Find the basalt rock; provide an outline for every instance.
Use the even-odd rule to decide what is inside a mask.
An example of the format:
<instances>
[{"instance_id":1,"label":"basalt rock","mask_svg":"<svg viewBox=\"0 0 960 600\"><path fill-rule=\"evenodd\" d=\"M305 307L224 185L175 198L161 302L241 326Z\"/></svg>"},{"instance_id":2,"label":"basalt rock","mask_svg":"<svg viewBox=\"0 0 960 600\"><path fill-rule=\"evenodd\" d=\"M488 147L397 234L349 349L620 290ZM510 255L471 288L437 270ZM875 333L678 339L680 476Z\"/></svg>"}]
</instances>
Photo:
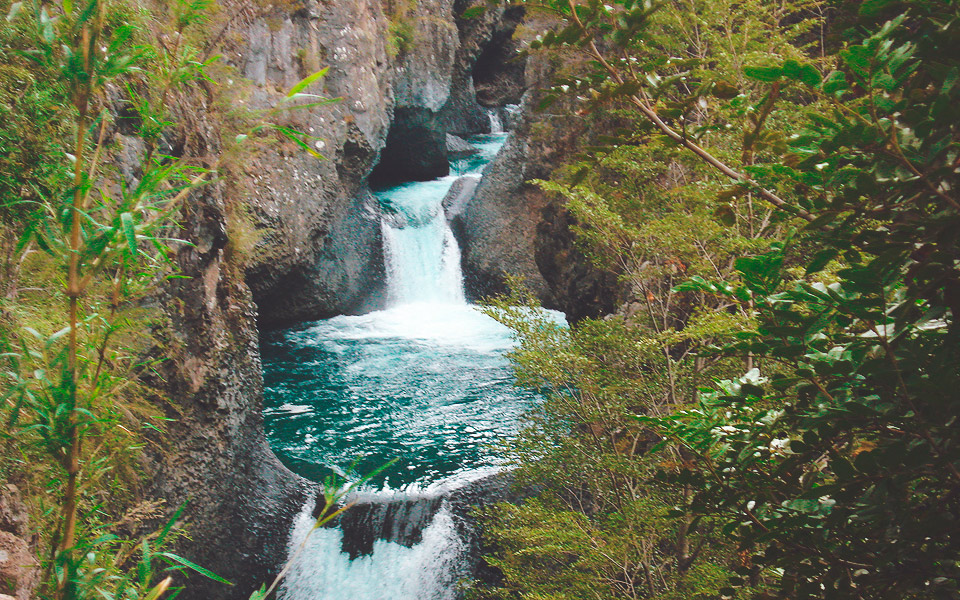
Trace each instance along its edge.
<instances>
[{"instance_id":1,"label":"basalt rock","mask_svg":"<svg viewBox=\"0 0 960 600\"><path fill-rule=\"evenodd\" d=\"M467 157L475 154L479 152L477 148L461 138L447 133L446 138L446 144L448 156L452 159L457 159Z\"/></svg>"},{"instance_id":2,"label":"basalt rock","mask_svg":"<svg viewBox=\"0 0 960 600\"><path fill-rule=\"evenodd\" d=\"M41 573L39 563L34 554L31 539L27 506L22 501L19 489L13 484L1 484L0 489L0 600L4 597L11 597L17 600L29 600L35 597L35 592L40 582Z\"/></svg>"},{"instance_id":3,"label":"basalt rock","mask_svg":"<svg viewBox=\"0 0 960 600\"><path fill-rule=\"evenodd\" d=\"M472 76L478 104L487 107L501 107L508 104L519 104L527 86L525 75L526 62L520 54L520 43L514 39L514 33L526 14L523 7L512 7L504 11L501 18L497 20L496 25L489 39L485 44L472 70Z\"/></svg>"},{"instance_id":4,"label":"basalt rock","mask_svg":"<svg viewBox=\"0 0 960 600\"><path fill-rule=\"evenodd\" d=\"M525 12L521 7L494 8L476 0L455 0L454 10L460 41L453 73L450 97L440 112L440 118L449 133L462 136L490 132L490 121L486 108L519 101L524 89L524 61L519 56L513 34ZM478 94L479 86L486 90L485 94ZM482 97L486 102L478 101Z\"/></svg>"},{"instance_id":5,"label":"basalt rock","mask_svg":"<svg viewBox=\"0 0 960 600\"><path fill-rule=\"evenodd\" d=\"M225 258L226 230L222 187L210 187L192 200L190 212L184 220L182 235L193 244L180 247L176 259L184 278L174 280L158 301L166 308L168 322L159 335L167 356L160 369L161 381L152 382L174 402L165 404L170 420L164 434L145 447L144 466L150 476L149 495L164 499L171 510L185 503L185 527L191 536L180 541L177 552L236 584L232 588L196 575L189 577L183 597L190 599L245 598L275 573L286 549L286 541L293 518L307 496L308 484L281 465L266 443L262 419L262 386L254 303L240 271Z\"/></svg>"},{"instance_id":6,"label":"basalt rock","mask_svg":"<svg viewBox=\"0 0 960 600\"><path fill-rule=\"evenodd\" d=\"M546 86L553 72L551 65L533 61L527 65L528 88L520 107L511 109L508 119L516 127L500 154L485 170L479 185L463 211L460 235L464 276L468 294L472 299L505 292L507 277L518 276L537 295L544 306L563 311L572 320L609 313L615 308L619 291L616 277L593 266L574 244L574 220L558 200L529 182L535 179L549 179L553 171L565 163L588 136L587 121L567 110L550 113L537 113L532 109L538 100L538 90Z\"/></svg>"}]
</instances>

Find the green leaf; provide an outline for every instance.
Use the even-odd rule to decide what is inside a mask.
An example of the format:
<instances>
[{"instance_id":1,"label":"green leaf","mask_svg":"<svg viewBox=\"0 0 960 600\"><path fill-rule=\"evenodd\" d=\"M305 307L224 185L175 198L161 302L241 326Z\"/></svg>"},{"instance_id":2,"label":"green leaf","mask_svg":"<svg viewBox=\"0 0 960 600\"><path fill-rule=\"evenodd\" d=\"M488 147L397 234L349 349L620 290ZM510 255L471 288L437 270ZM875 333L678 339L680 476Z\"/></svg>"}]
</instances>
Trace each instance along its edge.
<instances>
[{"instance_id":1,"label":"green leaf","mask_svg":"<svg viewBox=\"0 0 960 600\"><path fill-rule=\"evenodd\" d=\"M122 231L127 243L129 251L132 256L136 256L138 254L133 216L130 212L123 212L120 216Z\"/></svg>"},{"instance_id":2,"label":"green leaf","mask_svg":"<svg viewBox=\"0 0 960 600\"><path fill-rule=\"evenodd\" d=\"M186 507L187 503L183 502L177 509L162 530L156 540L156 546L161 546L177 521L182 515Z\"/></svg>"},{"instance_id":3,"label":"green leaf","mask_svg":"<svg viewBox=\"0 0 960 600\"><path fill-rule=\"evenodd\" d=\"M837 249L826 249L818 252L807 266L806 269L806 275L810 275L820 271L840 253Z\"/></svg>"},{"instance_id":4,"label":"green leaf","mask_svg":"<svg viewBox=\"0 0 960 600\"><path fill-rule=\"evenodd\" d=\"M848 89L848 87L845 74L837 70L833 71L824 78L821 84L821 88L824 93L830 95L835 95Z\"/></svg>"},{"instance_id":5,"label":"green leaf","mask_svg":"<svg viewBox=\"0 0 960 600\"><path fill-rule=\"evenodd\" d=\"M840 52L841 56L854 73L865 79L869 76L871 68L871 62L874 54L866 46L856 45Z\"/></svg>"},{"instance_id":6,"label":"green leaf","mask_svg":"<svg viewBox=\"0 0 960 600\"><path fill-rule=\"evenodd\" d=\"M324 77L327 73L330 67L326 67L310 75L303 79L291 88L286 97L291 98L296 94L303 90L313 83Z\"/></svg>"},{"instance_id":7,"label":"green leaf","mask_svg":"<svg viewBox=\"0 0 960 600\"><path fill-rule=\"evenodd\" d=\"M265 600L266 594L267 589L265 583L260 589L253 592L248 600Z\"/></svg>"},{"instance_id":8,"label":"green leaf","mask_svg":"<svg viewBox=\"0 0 960 600\"><path fill-rule=\"evenodd\" d=\"M752 79L767 82L772 82L776 81L785 74L781 67L744 67L744 75Z\"/></svg>"},{"instance_id":9,"label":"green leaf","mask_svg":"<svg viewBox=\"0 0 960 600\"><path fill-rule=\"evenodd\" d=\"M815 67L809 64L801 64L794 60L786 60L783 66L783 74L790 79L801 82L811 87L817 86L821 80L820 74Z\"/></svg>"},{"instance_id":10,"label":"green leaf","mask_svg":"<svg viewBox=\"0 0 960 600\"><path fill-rule=\"evenodd\" d=\"M164 552L159 552L157 555L167 558L196 572L208 578L218 582L233 585L232 583L205 568L198 565L184 558L172 553Z\"/></svg>"},{"instance_id":11,"label":"green leaf","mask_svg":"<svg viewBox=\"0 0 960 600\"><path fill-rule=\"evenodd\" d=\"M301 133L285 127L280 126L276 126L275 129L313 156L321 160L325 160L325 157L314 149L308 143L301 139Z\"/></svg>"}]
</instances>

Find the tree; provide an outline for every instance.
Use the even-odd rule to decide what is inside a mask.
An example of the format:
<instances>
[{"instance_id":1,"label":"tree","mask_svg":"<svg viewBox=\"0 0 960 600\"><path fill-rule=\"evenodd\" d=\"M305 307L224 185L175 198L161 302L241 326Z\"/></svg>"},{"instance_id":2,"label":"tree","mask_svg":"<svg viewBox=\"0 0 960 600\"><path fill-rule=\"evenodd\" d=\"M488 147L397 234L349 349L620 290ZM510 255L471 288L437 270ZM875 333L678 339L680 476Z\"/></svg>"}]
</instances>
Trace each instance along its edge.
<instances>
[{"instance_id":1,"label":"tree","mask_svg":"<svg viewBox=\"0 0 960 600\"><path fill-rule=\"evenodd\" d=\"M696 275L667 294L648 287L653 299L672 297L675 330L681 334L694 324L678 308L689 294L706 294L708 305L745 317L738 342L693 347L696 360L741 359L741 376L664 405L665 410L638 409L637 436L651 435L634 460L660 472L647 488L673 490L678 532L709 537L710 530L737 543L725 560L739 573L720 593L768 597L773 588L790 598L946 598L956 594L958 546L956 403L958 304L957 106L956 5L945 2L864 3L857 13L845 5L831 8L825 20L821 2L775 6L761 29L771 40L733 56L746 46L722 42L746 29L741 16L759 7L747 2L707 22L679 3L660 5L628 1L523 3L558 16L558 25L534 44L550 51L586 53L587 70L557 83L552 95L578 94L583 112L598 111L618 101L640 112L639 144L672 146L730 183L719 195L688 199L747 236L772 237L766 246L740 247L743 256L713 276ZM644 205L606 190L599 196L590 178L549 185L564 194L582 222L582 240L635 275L643 239L629 213ZM684 24L715 51L686 62L661 34ZM541 373L574 359L546 347L542 364L520 364ZM555 437L578 437L576 420L550 424ZM600 358L599 373L637 353L624 344L621 356ZM830 25L856 23L841 48ZM555 457L551 445L540 443L536 461ZM652 372L649 356L636 367L636 378ZM570 377L567 389L578 395L579 377ZM735 78L719 67L738 64ZM687 41L684 51L695 53L698 45ZM590 334L581 326L572 337Z\"/></svg>"}]
</instances>

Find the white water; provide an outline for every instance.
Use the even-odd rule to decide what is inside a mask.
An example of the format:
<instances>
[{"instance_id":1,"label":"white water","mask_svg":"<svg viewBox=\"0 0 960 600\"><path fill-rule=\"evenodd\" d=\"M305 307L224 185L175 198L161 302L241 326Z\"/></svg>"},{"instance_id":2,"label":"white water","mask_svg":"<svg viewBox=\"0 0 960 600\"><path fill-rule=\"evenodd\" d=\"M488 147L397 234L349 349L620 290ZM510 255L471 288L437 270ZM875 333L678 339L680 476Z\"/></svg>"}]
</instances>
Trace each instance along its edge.
<instances>
[{"instance_id":1,"label":"white water","mask_svg":"<svg viewBox=\"0 0 960 600\"><path fill-rule=\"evenodd\" d=\"M294 550L307 539L302 553L292 564L279 592L280 597L304 600L454 600L457 596L457 580L463 576L461 555L466 545L458 536L450 509L444 505L423 533L422 541L408 548L392 542L381 540L375 542L373 554L352 559L340 551L343 534L339 529L323 528L315 530L307 537L314 525L309 506L297 518L292 535L291 545Z\"/></svg>"},{"instance_id":2,"label":"white water","mask_svg":"<svg viewBox=\"0 0 960 600\"><path fill-rule=\"evenodd\" d=\"M487 109L490 124L491 132L492 134L496 134L503 133L504 130L500 116L497 109Z\"/></svg>"},{"instance_id":3,"label":"white water","mask_svg":"<svg viewBox=\"0 0 960 600\"><path fill-rule=\"evenodd\" d=\"M304 432L303 437L290 439L282 449L287 457L315 464L318 448L327 467L349 464L360 452L401 459L384 485L399 478L400 489L369 492L382 501L385 493L401 498L442 497L452 488L498 469L499 459L485 444L512 431L533 397L515 389L503 353L514 345L510 330L465 302L458 246L444 215L442 200L457 177L451 176L431 181L404 184L376 193L385 214L381 220L387 285L387 309L358 316L339 316L284 335L284 343L294 351L284 367L286 374L299 370L334 373L332 391L319 393L305 373L302 380L287 379L268 387L293 399L267 413L276 424ZM458 535L454 516L445 502L422 532L422 539L410 547L381 538L373 543L373 553L351 559L342 549L344 532L338 527L313 530L312 502L298 516L291 535L290 555L307 539L302 553L295 559L278 595L282 600L453 600L458 597L457 582L464 577L466 542ZM465 175L477 176L503 143L504 136L489 136L478 145L481 154L456 167ZM315 347L324 362L306 363L297 357ZM498 115L491 111L491 127L502 132ZM561 313L553 313L558 323L563 322ZM361 504L374 498L355 497Z\"/></svg>"},{"instance_id":4,"label":"white water","mask_svg":"<svg viewBox=\"0 0 960 600\"><path fill-rule=\"evenodd\" d=\"M381 226L387 283L388 303L391 308L417 302L465 304L460 263L460 250L446 219L441 205L443 198L457 177L449 176L437 180L404 184L379 193L382 205L389 211L382 220Z\"/></svg>"}]
</instances>

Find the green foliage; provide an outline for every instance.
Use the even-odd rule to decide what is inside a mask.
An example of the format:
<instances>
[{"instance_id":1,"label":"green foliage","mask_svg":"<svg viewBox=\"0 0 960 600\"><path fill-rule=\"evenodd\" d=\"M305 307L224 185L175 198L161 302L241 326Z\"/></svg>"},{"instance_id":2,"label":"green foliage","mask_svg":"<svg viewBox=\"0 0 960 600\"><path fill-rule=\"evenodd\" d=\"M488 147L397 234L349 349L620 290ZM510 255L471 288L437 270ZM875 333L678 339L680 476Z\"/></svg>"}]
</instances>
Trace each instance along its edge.
<instances>
[{"instance_id":1,"label":"green foliage","mask_svg":"<svg viewBox=\"0 0 960 600\"><path fill-rule=\"evenodd\" d=\"M391 0L384 5L388 20L386 46L388 55L394 58L406 54L416 42L417 28L415 22L416 16L416 0Z\"/></svg>"},{"instance_id":2,"label":"green foliage","mask_svg":"<svg viewBox=\"0 0 960 600\"><path fill-rule=\"evenodd\" d=\"M487 542L499 550L498 557L488 559L489 564L499 569L504 575L504 585L500 588L473 590L475 596L485 598L530 598L563 600L578 598L611 597L644 597L676 600L712 596L725 584L731 572L713 563L717 556L707 556L687 571L683 579L664 590L664 579L671 571L652 567L660 550L656 541L675 526L662 510L665 499L654 496L638 498L622 511L603 520L591 519L582 512L568 509L564 502L546 495L519 505L499 504L485 511L482 517L493 525L485 532Z\"/></svg>"},{"instance_id":3,"label":"green foliage","mask_svg":"<svg viewBox=\"0 0 960 600\"><path fill-rule=\"evenodd\" d=\"M618 101L636 113L636 129L609 139L612 149L592 150L589 159L541 186L561 195L577 219L580 243L597 264L616 271L646 311L622 310L623 316L548 335L516 318L503 319L518 330L523 344L515 357L524 382L541 384L551 395L513 449L522 482L541 482L557 504L534 503L489 516L497 563L506 575L502 597L550 597L545 559L569 581L567 597L653 597L666 591L595 587L604 576L556 558L590 553L555 517L571 510L602 540L609 515L643 523L615 500L640 490L669 507L673 524L657 528L661 555L685 563L678 539L701 537L714 562L737 572L713 597L858 598L953 598L959 591L960 460L956 400L960 359L960 259L957 157L960 153L956 3L942 2L863 3L858 14L841 5L829 21L819 20L817 3L693 3L692 8L627 1L523 3L557 16L557 26L531 45L533 50L585 53L582 72L566 75L547 93L544 104L575 94L581 111L599 113ZM829 25L858 23L841 48ZM617 436L637 440L631 453L616 453ZM682 177L666 186L666 174L679 167ZM664 583L683 581L683 569L676 569ZM707 376L678 386L692 371ZM633 424L621 412L632 403ZM796 231L794 215L808 223Z\"/></svg>"},{"instance_id":4,"label":"green foliage","mask_svg":"<svg viewBox=\"0 0 960 600\"><path fill-rule=\"evenodd\" d=\"M178 213L194 191L214 177L216 161L169 155L174 111L184 112L181 103L207 81L204 71L213 61L191 43L191 31L206 23L207 0L179 1L170 7L170 36L154 44L153 20L124 4L105 0L64 1L57 3L15 3L0 28L0 52L6 58L0 92L12 100L3 108L12 112L0 130L0 141L25 136L30 143L0 162L4 272L15 279L5 294L4 330L0 339L0 415L4 420L2 472L26 481L39 515L44 572L40 593L48 598L158 598L172 589L169 575L185 569L224 582L208 570L164 549L173 521L163 531L132 542L119 534L140 534L141 521L156 516L158 505L147 503L123 513L135 499L135 465L145 429L162 430L141 378L156 366L150 333L156 317L144 301L165 278L176 276L174 252L187 243L176 238ZM297 142L317 157L303 135L270 120L283 110L313 108L333 101L304 91L324 76L324 70L306 77L275 107L261 111L243 138L274 131ZM20 303L16 280L37 284L34 301ZM125 142L133 151L120 158ZM133 175L118 172L122 162ZM12 86L23 86L18 98Z\"/></svg>"}]
</instances>

